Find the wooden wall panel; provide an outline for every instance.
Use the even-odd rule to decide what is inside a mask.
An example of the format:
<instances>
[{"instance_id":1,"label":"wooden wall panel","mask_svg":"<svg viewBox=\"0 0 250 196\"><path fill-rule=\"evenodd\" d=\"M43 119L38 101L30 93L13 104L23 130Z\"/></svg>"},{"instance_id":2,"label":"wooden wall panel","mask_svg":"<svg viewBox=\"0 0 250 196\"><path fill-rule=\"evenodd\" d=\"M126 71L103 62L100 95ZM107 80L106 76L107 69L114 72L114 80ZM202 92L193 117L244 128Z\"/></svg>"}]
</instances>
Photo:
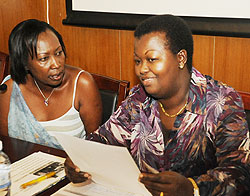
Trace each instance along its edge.
<instances>
[{"instance_id":1,"label":"wooden wall panel","mask_svg":"<svg viewBox=\"0 0 250 196\"><path fill-rule=\"evenodd\" d=\"M119 43L119 32L114 30L113 31L104 29L77 28L73 29L70 37L64 36L68 39L67 43L68 57L68 63L77 66L81 67L87 71L111 76L116 78L120 78L120 66Z\"/></svg>"},{"instance_id":2,"label":"wooden wall panel","mask_svg":"<svg viewBox=\"0 0 250 196\"><path fill-rule=\"evenodd\" d=\"M216 37L215 46L215 67L214 71L215 75L215 79L220 80L229 85L235 88L236 90L250 92L250 68L249 64L250 60L250 38L244 38L222 37Z\"/></svg>"},{"instance_id":3,"label":"wooden wall panel","mask_svg":"<svg viewBox=\"0 0 250 196\"><path fill-rule=\"evenodd\" d=\"M45 0L41 1L25 0L0 0L0 50L6 53L8 53L8 38L11 31L14 27L17 24L25 19L34 18L42 20L46 20L46 2Z\"/></svg>"},{"instance_id":4,"label":"wooden wall panel","mask_svg":"<svg viewBox=\"0 0 250 196\"><path fill-rule=\"evenodd\" d=\"M202 73L213 77L213 73L214 61L213 62L214 56L214 36L207 36L195 35L193 36L194 44L193 65L196 68Z\"/></svg>"},{"instance_id":5,"label":"wooden wall panel","mask_svg":"<svg viewBox=\"0 0 250 196\"><path fill-rule=\"evenodd\" d=\"M121 67L122 79L130 81L130 88L139 83L139 80L135 74L134 67L134 42L133 31L121 31L120 35L121 41Z\"/></svg>"}]
</instances>

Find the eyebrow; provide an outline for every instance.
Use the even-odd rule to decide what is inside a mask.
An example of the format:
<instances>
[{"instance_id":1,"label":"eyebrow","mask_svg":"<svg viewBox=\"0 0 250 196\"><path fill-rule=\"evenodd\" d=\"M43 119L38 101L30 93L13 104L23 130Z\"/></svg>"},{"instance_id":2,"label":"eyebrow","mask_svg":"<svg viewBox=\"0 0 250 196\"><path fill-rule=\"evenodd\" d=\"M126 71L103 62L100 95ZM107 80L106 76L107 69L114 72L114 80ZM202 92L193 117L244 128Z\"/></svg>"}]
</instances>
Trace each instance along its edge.
<instances>
[{"instance_id":1,"label":"eyebrow","mask_svg":"<svg viewBox=\"0 0 250 196\"><path fill-rule=\"evenodd\" d=\"M157 51L155 50L147 50L145 53L145 56L148 52Z\"/></svg>"},{"instance_id":2,"label":"eyebrow","mask_svg":"<svg viewBox=\"0 0 250 196\"><path fill-rule=\"evenodd\" d=\"M146 54L153 51L157 51L155 50L150 50L152 49L148 50L144 53L144 55L148 55ZM134 52L134 56L138 56L137 57L139 56L135 53L137 52Z\"/></svg>"},{"instance_id":3,"label":"eyebrow","mask_svg":"<svg viewBox=\"0 0 250 196\"><path fill-rule=\"evenodd\" d=\"M50 53L47 51L43 52L37 53L37 55L46 54ZM54 50L56 51L60 49L61 48L63 47L60 45Z\"/></svg>"}]
</instances>

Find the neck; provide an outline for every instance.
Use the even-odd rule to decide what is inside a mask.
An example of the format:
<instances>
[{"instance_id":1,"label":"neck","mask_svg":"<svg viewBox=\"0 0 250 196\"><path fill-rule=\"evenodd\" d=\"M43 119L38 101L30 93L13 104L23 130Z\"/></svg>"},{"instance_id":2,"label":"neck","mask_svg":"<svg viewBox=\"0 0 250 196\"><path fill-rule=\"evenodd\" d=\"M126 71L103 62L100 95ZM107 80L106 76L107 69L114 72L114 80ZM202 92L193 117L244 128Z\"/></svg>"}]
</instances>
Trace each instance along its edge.
<instances>
[{"instance_id":1,"label":"neck","mask_svg":"<svg viewBox=\"0 0 250 196\"><path fill-rule=\"evenodd\" d=\"M176 109L177 111L179 107L180 108L184 105L185 105L188 99L188 92L190 91L186 90L185 92L182 92L178 94L173 97L169 98L170 99L158 100L159 101L160 101L167 112L171 113L175 113Z\"/></svg>"},{"instance_id":2,"label":"neck","mask_svg":"<svg viewBox=\"0 0 250 196\"><path fill-rule=\"evenodd\" d=\"M179 84L177 84L177 90L170 96L166 98L160 99L157 101L161 102L166 111L170 113L174 113L180 108L184 106L182 105L185 105L188 99L189 90L190 86L190 74L187 74L186 77L181 77L179 78L183 78Z\"/></svg>"},{"instance_id":3,"label":"neck","mask_svg":"<svg viewBox=\"0 0 250 196\"><path fill-rule=\"evenodd\" d=\"M46 97L44 93L43 93L35 79L34 78L34 82L39 91L42 96L44 100L44 103L47 107L49 104L49 99L54 91L56 89L54 88L53 88L49 95L49 96Z\"/></svg>"},{"instance_id":4,"label":"neck","mask_svg":"<svg viewBox=\"0 0 250 196\"><path fill-rule=\"evenodd\" d=\"M43 92L48 93L50 93L55 87L58 91L58 89L62 89L60 88L62 87L64 82L62 82L58 85L54 86L42 83L31 75L29 73L27 77L27 82L26 84L31 87L33 88L37 88L34 82L35 79L39 87Z\"/></svg>"},{"instance_id":5,"label":"neck","mask_svg":"<svg viewBox=\"0 0 250 196\"><path fill-rule=\"evenodd\" d=\"M40 81L35 80L35 78L34 77L34 81L36 81L37 84L41 91L42 89L42 92L49 93L55 88L56 87L54 87L47 85L43 85L45 84L38 82ZM35 85L35 82L34 83Z\"/></svg>"}]
</instances>

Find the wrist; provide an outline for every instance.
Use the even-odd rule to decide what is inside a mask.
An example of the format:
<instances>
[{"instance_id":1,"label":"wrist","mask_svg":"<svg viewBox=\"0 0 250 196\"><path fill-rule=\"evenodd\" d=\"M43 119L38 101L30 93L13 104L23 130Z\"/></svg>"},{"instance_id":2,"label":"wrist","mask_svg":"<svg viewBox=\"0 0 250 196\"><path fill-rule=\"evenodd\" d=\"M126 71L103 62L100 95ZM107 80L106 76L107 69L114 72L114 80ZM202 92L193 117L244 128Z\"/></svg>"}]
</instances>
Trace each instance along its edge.
<instances>
[{"instance_id":1,"label":"wrist","mask_svg":"<svg viewBox=\"0 0 250 196\"><path fill-rule=\"evenodd\" d=\"M199 188L195 181L191 178L188 178L188 180L192 183L193 187L193 195L196 196L200 196L199 192Z\"/></svg>"}]
</instances>

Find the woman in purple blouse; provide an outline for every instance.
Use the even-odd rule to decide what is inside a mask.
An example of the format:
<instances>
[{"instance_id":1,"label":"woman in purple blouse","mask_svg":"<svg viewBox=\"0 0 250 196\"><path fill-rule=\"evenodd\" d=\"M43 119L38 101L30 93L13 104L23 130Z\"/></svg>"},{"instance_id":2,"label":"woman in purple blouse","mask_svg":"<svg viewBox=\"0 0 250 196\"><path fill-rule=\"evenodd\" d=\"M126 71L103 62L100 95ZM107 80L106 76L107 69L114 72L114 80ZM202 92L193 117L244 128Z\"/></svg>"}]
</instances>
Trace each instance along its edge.
<instances>
[{"instance_id":1,"label":"woman in purple blouse","mask_svg":"<svg viewBox=\"0 0 250 196\"><path fill-rule=\"evenodd\" d=\"M90 135L88 139L112 145L126 146L137 164L142 173L139 179L154 196L207 195L242 195L249 192L250 181L249 131L241 98L234 89L208 76L203 75L192 66L193 44L192 33L184 21L178 17L170 15L162 15L151 17L139 24L135 31L134 59L135 63L135 72L142 83L132 88L128 97L110 119L95 132ZM90 177L88 173L82 173L78 171L69 159L65 163L67 176L74 182L80 182Z\"/></svg>"}]
</instances>

